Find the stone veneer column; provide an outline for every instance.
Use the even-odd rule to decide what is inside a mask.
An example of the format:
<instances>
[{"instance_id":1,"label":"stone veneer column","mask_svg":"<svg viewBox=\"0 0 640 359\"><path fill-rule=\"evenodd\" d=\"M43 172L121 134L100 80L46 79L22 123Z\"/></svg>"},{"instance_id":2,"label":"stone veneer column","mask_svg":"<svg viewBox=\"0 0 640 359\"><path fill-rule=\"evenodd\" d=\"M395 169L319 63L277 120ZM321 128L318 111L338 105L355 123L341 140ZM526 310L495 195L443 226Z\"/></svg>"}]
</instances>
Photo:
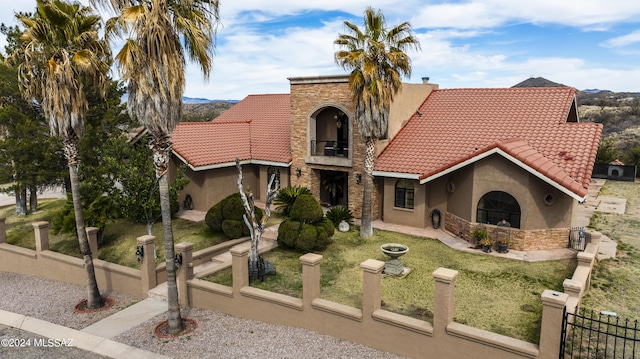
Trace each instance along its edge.
<instances>
[{"instance_id":1,"label":"stone veneer column","mask_svg":"<svg viewBox=\"0 0 640 359\"><path fill-rule=\"evenodd\" d=\"M49 240L48 235L49 223L45 221L36 222L32 223L34 229L35 235L35 239L36 251L39 252L49 250Z\"/></svg>"},{"instance_id":2,"label":"stone veneer column","mask_svg":"<svg viewBox=\"0 0 640 359\"><path fill-rule=\"evenodd\" d=\"M98 259L98 242L97 237L99 229L100 228L92 227L86 227L85 230L87 234L89 246L91 253L92 260L93 259Z\"/></svg>"},{"instance_id":3,"label":"stone veneer column","mask_svg":"<svg viewBox=\"0 0 640 359\"><path fill-rule=\"evenodd\" d=\"M449 324L453 322L454 306L454 290L456 277L458 276L458 271L445 268L439 268L432 274L435 280L434 307L434 317L433 321L434 331L434 336L439 334L443 335L446 334L446 329Z\"/></svg>"},{"instance_id":4,"label":"stone veneer column","mask_svg":"<svg viewBox=\"0 0 640 359\"><path fill-rule=\"evenodd\" d=\"M313 253L309 253L299 257L302 264L303 294L303 300L304 308L310 309L313 301L314 300L320 297L320 266L323 256Z\"/></svg>"},{"instance_id":5,"label":"stone veneer column","mask_svg":"<svg viewBox=\"0 0 640 359\"><path fill-rule=\"evenodd\" d=\"M371 319L374 312L380 309L381 305L381 290L382 274L385 264L386 263L378 260L369 259L359 265L363 271L363 292L362 296L363 304L362 302L363 317L366 320Z\"/></svg>"},{"instance_id":6,"label":"stone veneer column","mask_svg":"<svg viewBox=\"0 0 640 359\"><path fill-rule=\"evenodd\" d=\"M4 217L0 217L0 243L6 243L6 228L5 224L6 218Z\"/></svg>"},{"instance_id":7,"label":"stone veneer column","mask_svg":"<svg viewBox=\"0 0 640 359\"><path fill-rule=\"evenodd\" d=\"M192 265L193 249L193 243L187 242L182 242L175 245L176 253L182 257L182 264L181 264L177 274L177 283L179 299L179 303L183 306L190 306L187 281L193 278L193 269Z\"/></svg>"},{"instance_id":8,"label":"stone veneer column","mask_svg":"<svg viewBox=\"0 0 640 359\"><path fill-rule=\"evenodd\" d=\"M559 357L563 319L566 304L569 297L566 293L561 293L549 290L545 290L541 296L543 305L541 329L540 330L539 359L555 359Z\"/></svg>"},{"instance_id":9,"label":"stone veneer column","mask_svg":"<svg viewBox=\"0 0 640 359\"><path fill-rule=\"evenodd\" d=\"M156 287L157 283L156 268L154 255L155 251L155 236L145 235L137 238L138 244L142 246L143 256L140 263L142 292L143 297L147 297L149 290Z\"/></svg>"}]
</instances>

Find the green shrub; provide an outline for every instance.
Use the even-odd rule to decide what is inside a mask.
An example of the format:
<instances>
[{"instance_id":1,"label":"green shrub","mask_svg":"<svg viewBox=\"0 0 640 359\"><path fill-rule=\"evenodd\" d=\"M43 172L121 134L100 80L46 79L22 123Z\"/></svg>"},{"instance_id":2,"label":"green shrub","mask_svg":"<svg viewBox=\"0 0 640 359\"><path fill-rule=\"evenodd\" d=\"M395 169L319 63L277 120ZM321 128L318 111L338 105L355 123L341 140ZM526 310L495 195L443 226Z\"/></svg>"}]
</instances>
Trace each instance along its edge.
<instances>
[{"instance_id":1,"label":"green shrub","mask_svg":"<svg viewBox=\"0 0 640 359\"><path fill-rule=\"evenodd\" d=\"M222 231L225 235L227 237L231 239L239 238L243 236L243 227L246 228L246 225L242 222L235 220L227 219L222 221Z\"/></svg>"},{"instance_id":2,"label":"green shrub","mask_svg":"<svg viewBox=\"0 0 640 359\"><path fill-rule=\"evenodd\" d=\"M209 209L205 217L205 223L214 231L224 233L229 239L239 238L242 236L248 236L250 232L244 221L243 216L245 213L244 207L239 193L235 193L228 196ZM227 224L228 231L225 231L223 224L224 224L225 220L232 220L239 223L240 230L239 235L237 229L231 229L231 225L235 228L236 225ZM264 215L264 211L261 209L256 207L255 210L256 216L260 221Z\"/></svg>"},{"instance_id":3,"label":"green shrub","mask_svg":"<svg viewBox=\"0 0 640 359\"><path fill-rule=\"evenodd\" d=\"M308 224L303 224L300 232L296 241L296 248L304 252L308 252L312 251L316 248L316 244L318 236L318 231L315 225Z\"/></svg>"},{"instance_id":4,"label":"green shrub","mask_svg":"<svg viewBox=\"0 0 640 359\"><path fill-rule=\"evenodd\" d=\"M334 233L334 226L328 219L324 219L315 224L304 224L300 222L289 219L285 219L280 225L278 231L278 244L284 247L306 252L325 249L331 241L331 237Z\"/></svg>"},{"instance_id":5,"label":"green shrub","mask_svg":"<svg viewBox=\"0 0 640 359\"><path fill-rule=\"evenodd\" d=\"M278 194L273 203L277 206L276 210L286 216L288 216L290 212L291 207L294 203L298 196L305 194L311 194L311 192L308 188L301 186L289 186L280 189Z\"/></svg>"},{"instance_id":6,"label":"green shrub","mask_svg":"<svg viewBox=\"0 0 640 359\"><path fill-rule=\"evenodd\" d=\"M310 224L316 223L322 219L324 215L322 208L318 201L312 195L308 194L304 194L299 196L291 207L290 213L290 217L292 220Z\"/></svg>"},{"instance_id":7,"label":"green shrub","mask_svg":"<svg viewBox=\"0 0 640 359\"><path fill-rule=\"evenodd\" d=\"M353 224L354 217L352 213L348 208L344 206L339 205L333 207L326 213L326 217L332 222L336 228L343 220L349 224Z\"/></svg>"},{"instance_id":8,"label":"green shrub","mask_svg":"<svg viewBox=\"0 0 640 359\"><path fill-rule=\"evenodd\" d=\"M281 223L278 230L278 236L277 240L279 245L291 248L295 247L295 242L300 230L300 222L293 221L289 219L284 219Z\"/></svg>"}]
</instances>

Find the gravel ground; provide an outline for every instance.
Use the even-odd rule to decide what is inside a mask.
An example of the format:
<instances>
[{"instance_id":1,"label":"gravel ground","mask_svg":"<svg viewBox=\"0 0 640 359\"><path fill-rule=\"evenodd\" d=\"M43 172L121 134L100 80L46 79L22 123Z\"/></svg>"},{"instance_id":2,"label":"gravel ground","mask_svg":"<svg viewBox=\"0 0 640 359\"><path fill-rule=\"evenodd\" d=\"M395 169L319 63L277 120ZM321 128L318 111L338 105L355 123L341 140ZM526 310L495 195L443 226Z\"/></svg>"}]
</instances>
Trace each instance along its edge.
<instances>
[{"instance_id":1,"label":"gravel ground","mask_svg":"<svg viewBox=\"0 0 640 359\"><path fill-rule=\"evenodd\" d=\"M402 358L392 354L312 331L239 318L207 310L186 308L182 317L196 319L199 328L190 335L173 339L158 339L152 333L154 326L166 319L166 315L161 315L117 336L112 340L145 350L177 358L381 358ZM73 307L86 296L84 287L76 285L29 276L0 272L0 309L37 318L80 330L136 302L132 297L115 292L103 293L115 299L115 307L103 312L79 315L73 311ZM0 358L102 358L76 348L46 348L30 346L19 348L0 348ZM40 337L30 333L0 326L0 338L12 338L35 339Z\"/></svg>"}]
</instances>

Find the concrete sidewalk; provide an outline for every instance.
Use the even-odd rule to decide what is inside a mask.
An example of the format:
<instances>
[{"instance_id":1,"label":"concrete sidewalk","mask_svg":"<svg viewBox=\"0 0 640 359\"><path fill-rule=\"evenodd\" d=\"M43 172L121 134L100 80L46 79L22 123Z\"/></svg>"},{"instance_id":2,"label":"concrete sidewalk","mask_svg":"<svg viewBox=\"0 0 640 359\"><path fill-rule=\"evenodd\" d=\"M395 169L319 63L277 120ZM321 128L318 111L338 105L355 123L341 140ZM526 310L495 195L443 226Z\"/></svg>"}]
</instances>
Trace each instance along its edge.
<instances>
[{"instance_id":1,"label":"concrete sidewalk","mask_svg":"<svg viewBox=\"0 0 640 359\"><path fill-rule=\"evenodd\" d=\"M151 298L147 298L125 309L99 321L81 330L82 332L109 339L113 338L131 328L139 325L150 319L167 311L168 307L167 302Z\"/></svg>"},{"instance_id":2,"label":"concrete sidewalk","mask_svg":"<svg viewBox=\"0 0 640 359\"><path fill-rule=\"evenodd\" d=\"M122 359L136 359L140 358L144 359L165 358L169 357L146 351L107 339L106 338L65 327L42 320L6 311L0 310L0 325L5 325L36 334L45 337L59 340L60 341L64 340L72 346L86 351L111 358Z\"/></svg>"}]
</instances>

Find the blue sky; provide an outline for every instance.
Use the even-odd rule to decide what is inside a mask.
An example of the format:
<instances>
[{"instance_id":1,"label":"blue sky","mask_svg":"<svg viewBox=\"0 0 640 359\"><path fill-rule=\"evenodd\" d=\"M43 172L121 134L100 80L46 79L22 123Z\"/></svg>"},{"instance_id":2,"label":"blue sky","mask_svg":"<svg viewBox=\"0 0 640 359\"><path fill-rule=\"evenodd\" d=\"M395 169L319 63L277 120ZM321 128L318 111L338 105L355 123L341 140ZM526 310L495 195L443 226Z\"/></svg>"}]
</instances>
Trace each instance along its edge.
<instances>
[{"instance_id":1,"label":"blue sky","mask_svg":"<svg viewBox=\"0 0 640 359\"><path fill-rule=\"evenodd\" d=\"M411 52L413 75L406 82L419 83L422 77L430 77L430 82L439 84L441 88L480 87L509 87L532 76L539 76L580 89L603 89L640 92L640 0L539 0L526 2L521 0L469 0L465 1L397 0L370 1L350 0L303 1L299 0L221 0L221 25L218 30L216 53L213 73L209 81L204 81L197 66L188 66L185 96L215 99L241 99L249 94L290 92L287 77L329 75L346 73L333 62L333 41L344 29L343 22L347 20L361 27L363 10L369 5L382 10L386 17L388 28L408 20L421 43L421 52ZM13 11L34 11L35 0L12 0L0 15L0 22L14 24ZM5 45L4 39L0 36L0 47Z\"/></svg>"}]
</instances>

